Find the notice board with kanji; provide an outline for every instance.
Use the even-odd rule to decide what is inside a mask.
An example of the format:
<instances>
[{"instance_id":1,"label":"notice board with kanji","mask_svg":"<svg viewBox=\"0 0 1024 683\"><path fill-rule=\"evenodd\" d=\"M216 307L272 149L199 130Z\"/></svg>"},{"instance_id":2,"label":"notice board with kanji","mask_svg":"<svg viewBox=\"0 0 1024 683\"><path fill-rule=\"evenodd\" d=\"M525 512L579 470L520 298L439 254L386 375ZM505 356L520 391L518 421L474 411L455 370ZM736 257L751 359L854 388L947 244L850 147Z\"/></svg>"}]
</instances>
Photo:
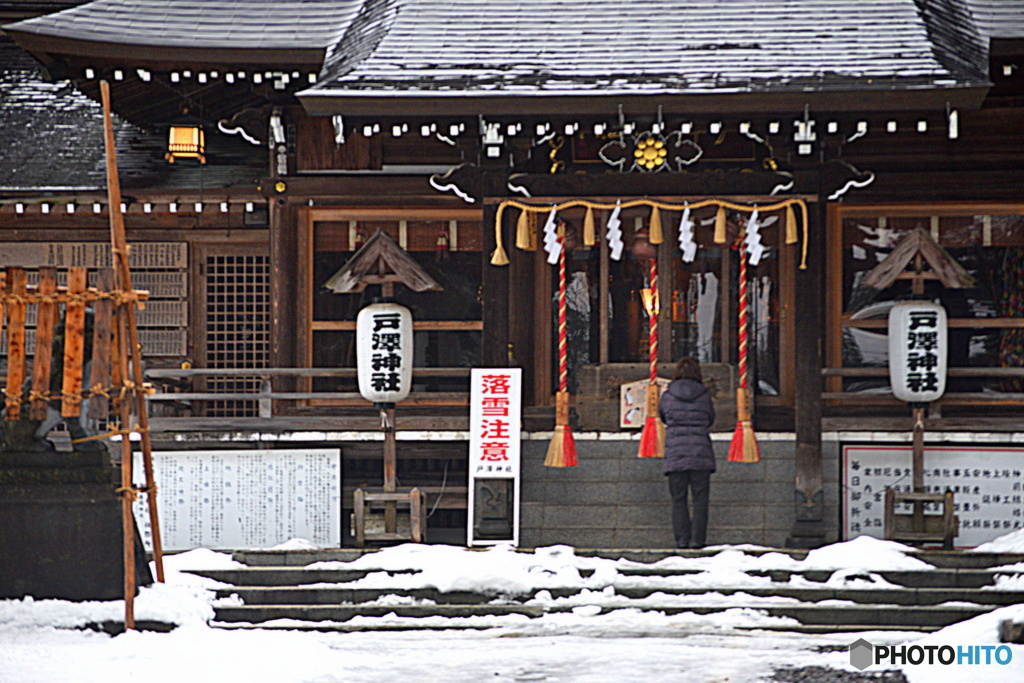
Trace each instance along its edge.
<instances>
[{"instance_id":1,"label":"notice board with kanji","mask_svg":"<svg viewBox=\"0 0 1024 683\"><path fill-rule=\"evenodd\" d=\"M956 547L974 547L1024 526L1024 447L970 446L924 447L924 482L927 493L942 493L949 489L955 493L954 513L959 517L959 533L954 542ZM912 490L912 447L895 445L844 445L842 449L842 472L843 538L850 539L863 534L882 539L884 535L884 498L886 486L905 493ZM911 504L898 504L895 510L900 514L912 513ZM927 514L938 514L938 507L925 509Z\"/></svg>"},{"instance_id":2,"label":"notice board with kanji","mask_svg":"<svg viewBox=\"0 0 1024 683\"><path fill-rule=\"evenodd\" d=\"M311 449L214 451L158 451L153 453L155 479L160 485L157 499L164 550L269 548L293 539L305 539L321 547L339 547L341 543L341 454L339 449ZM135 516L146 548L151 549L151 534L146 496L140 496L134 503ZM141 455L137 454L134 470L137 483L141 485L142 466Z\"/></svg>"}]
</instances>

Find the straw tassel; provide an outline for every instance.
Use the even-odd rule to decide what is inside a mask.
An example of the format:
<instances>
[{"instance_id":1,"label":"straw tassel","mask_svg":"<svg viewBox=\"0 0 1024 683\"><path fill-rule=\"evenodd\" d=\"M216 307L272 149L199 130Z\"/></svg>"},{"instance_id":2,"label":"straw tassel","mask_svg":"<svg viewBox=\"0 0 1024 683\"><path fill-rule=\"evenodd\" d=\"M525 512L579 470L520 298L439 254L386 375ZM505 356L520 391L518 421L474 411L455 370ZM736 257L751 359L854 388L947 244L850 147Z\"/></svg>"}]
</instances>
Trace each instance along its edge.
<instances>
[{"instance_id":1,"label":"straw tassel","mask_svg":"<svg viewBox=\"0 0 1024 683\"><path fill-rule=\"evenodd\" d=\"M798 241L797 225L792 203L786 205L785 216L786 227L785 242L787 244L792 244Z\"/></svg>"},{"instance_id":2,"label":"straw tassel","mask_svg":"<svg viewBox=\"0 0 1024 683\"><path fill-rule=\"evenodd\" d=\"M718 208L715 219L714 236L714 242L718 244L723 244L727 241L726 224L726 214L725 207L720 205Z\"/></svg>"},{"instance_id":3,"label":"straw tassel","mask_svg":"<svg viewBox=\"0 0 1024 683\"><path fill-rule=\"evenodd\" d=\"M748 305L747 282L747 258L743 246L743 230L737 243L739 247L739 297L738 316L739 338L739 386L737 390L737 425L733 435L728 454L728 461L747 463L755 463L760 461L760 454L752 424L753 394L748 385Z\"/></svg>"},{"instance_id":4,"label":"straw tassel","mask_svg":"<svg viewBox=\"0 0 1024 683\"><path fill-rule=\"evenodd\" d=\"M583 238L584 246L590 247L596 244L595 220L593 213L593 207L588 205L587 208L584 220L583 231Z\"/></svg>"},{"instance_id":5,"label":"straw tassel","mask_svg":"<svg viewBox=\"0 0 1024 683\"><path fill-rule=\"evenodd\" d=\"M663 243L664 239L660 210L656 204L652 209L650 220L649 235L649 243L656 245Z\"/></svg>"},{"instance_id":6,"label":"straw tassel","mask_svg":"<svg viewBox=\"0 0 1024 683\"><path fill-rule=\"evenodd\" d=\"M501 205L496 212L495 221L495 232L496 248L491 257L490 264L496 266L503 266L508 265L510 261L503 247L502 228L502 223L503 213L505 206Z\"/></svg>"},{"instance_id":7,"label":"straw tassel","mask_svg":"<svg viewBox=\"0 0 1024 683\"><path fill-rule=\"evenodd\" d=\"M544 464L548 467L573 467L578 465L578 460L575 441L568 422L569 402L569 396L567 392L559 391L556 395L556 423L551 441L549 445Z\"/></svg>"},{"instance_id":8,"label":"straw tassel","mask_svg":"<svg viewBox=\"0 0 1024 683\"><path fill-rule=\"evenodd\" d=\"M530 250L531 246L530 233L530 213L524 208L520 214L517 222L516 235L516 247L522 250Z\"/></svg>"},{"instance_id":9,"label":"straw tassel","mask_svg":"<svg viewBox=\"0 0 1024 683\"><path fill-rule=\"evenodd\" d=\"M544 464L550 467L569 467L578 465L575 442L569 424L569 395L567 389L567 349L566 326L566 277L565 248L559 250L558 262L559 274L558 315L559 390L556 395L555 427ZM564 243L564 235L560 235L557 240ZM565 230L561 227L560 232Z\"/></svg>"}]
</instances>

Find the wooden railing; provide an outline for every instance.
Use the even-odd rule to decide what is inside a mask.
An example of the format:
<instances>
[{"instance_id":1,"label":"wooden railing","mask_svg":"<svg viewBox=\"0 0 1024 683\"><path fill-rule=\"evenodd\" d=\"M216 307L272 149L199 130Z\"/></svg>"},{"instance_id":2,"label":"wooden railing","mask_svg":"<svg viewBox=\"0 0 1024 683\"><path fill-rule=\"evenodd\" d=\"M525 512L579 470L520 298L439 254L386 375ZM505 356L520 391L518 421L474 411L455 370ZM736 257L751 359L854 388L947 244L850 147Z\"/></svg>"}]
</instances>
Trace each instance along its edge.
<instances>
[{"instance_id":1,"label":"wooden railing","mask_svg":"<svg viewBox=\"0 0 1024 683\"><path fill-rule=\"evenodd\" d=\"M949 405L1003 405L1024 404L1024 393L1008 392L946 392L938 402ZM947 378L977 378L1010 379L1024 377L1024 368L1012 367L948 367ZM824 400L850 405L867 405L889 403L902 403L893 397L891 392L846 392L826 391L821 395ZM862 378L888 378L889 368L877 367L845 368L822 368L821 375L827 378L857 377Z\"/></svg>"},{"instance_id":2,"label":"wooden railing","mask_svg":"<svg viewBox=\"0 0 1024 683\"><path fill-rule=\"evenodd\" d=\"M169 380L185 380L197 378L257 378L261 380L259 391L251 392L177 391L160 388L148 396L148 401L165 402L251 400L260 401L260 417L272 417L272 401L328 402L319 405L373 405L357 392L325 391L275 391L271 385L274 378L309 379L319 377L353 379L358 375L355 368L267 368L179 369L147 369L146 376L150 381ZM403 406L424 405L468 406L469 392L414 391L402 402ZM414 368L413 383L425 379L466 379L467 385L471 369L467 367L452 368Z\"/></svg>"}]
</instances>

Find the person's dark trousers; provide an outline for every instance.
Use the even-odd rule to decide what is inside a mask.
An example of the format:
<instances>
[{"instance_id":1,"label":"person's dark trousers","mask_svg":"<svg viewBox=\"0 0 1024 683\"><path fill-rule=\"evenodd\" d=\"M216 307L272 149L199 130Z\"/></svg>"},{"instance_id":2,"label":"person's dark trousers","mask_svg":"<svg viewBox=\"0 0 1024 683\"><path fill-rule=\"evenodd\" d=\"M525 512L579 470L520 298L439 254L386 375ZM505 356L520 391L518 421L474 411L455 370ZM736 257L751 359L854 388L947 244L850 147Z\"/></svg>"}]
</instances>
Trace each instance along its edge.
<instances>
[{"instance_id":1,"label":"person's dark trousers","mask_svg":"<svg viewBox=\"0 0 1024 683\"><path fill-rule=\"evenodd\" d=\"M689 470L668 473L669 487L672 500L672 522L677 548L703 548L706 542L708 519L710 480L711 472L706 470ZM692 492L692 516L688 502L688 492Z\"/></svg>"}]
</instances>

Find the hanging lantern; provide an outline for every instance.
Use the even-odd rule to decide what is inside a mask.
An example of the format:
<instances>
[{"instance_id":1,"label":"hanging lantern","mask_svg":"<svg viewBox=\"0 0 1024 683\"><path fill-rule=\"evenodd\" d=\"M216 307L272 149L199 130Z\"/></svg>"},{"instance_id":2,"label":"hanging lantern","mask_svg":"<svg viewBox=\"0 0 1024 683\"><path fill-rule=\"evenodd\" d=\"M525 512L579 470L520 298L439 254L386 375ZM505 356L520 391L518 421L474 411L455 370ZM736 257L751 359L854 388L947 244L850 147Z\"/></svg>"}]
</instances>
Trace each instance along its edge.
<instances>
[{"instance_id":1,"label":"hanging lantern","mask_svg":"<svg viewBox=\"0 0 1024 683\"><path fill-rule=\"evenodd\" d=\"M198 126L172 126L169 131L168 150L165 157L171 164L177 159L191 158L198 159L201 163L206 164L205 151L205 138L203 129Z\"/></svg>"},{"instance_id":2,"label":"hanging lantern","mask_svg":"<svg viewBox=\"0 0 1024 683\"><path fill-rule=\"evenodd\" d=\"M412 386L413 344L413 332L411 312L403 306L393 303L378 303L364 307L358 314L356 324L356 350L359 391L366 400L376 403L396 403L407 397Z\"/></svg>"},{"instance_id":3,"label":"hanging lantern","mask_svg":"<svg viewBox=\"0 0 1024 683\"><path fill-rule=\"evenodd\" d=\"M894 397L905 402L924 403L938 400L944 394L947 370L948 342L948 327L946 310L935 302L914 300L900 302L890 309L888 320L889 373Z\"/></svg>"}]
</instances>

